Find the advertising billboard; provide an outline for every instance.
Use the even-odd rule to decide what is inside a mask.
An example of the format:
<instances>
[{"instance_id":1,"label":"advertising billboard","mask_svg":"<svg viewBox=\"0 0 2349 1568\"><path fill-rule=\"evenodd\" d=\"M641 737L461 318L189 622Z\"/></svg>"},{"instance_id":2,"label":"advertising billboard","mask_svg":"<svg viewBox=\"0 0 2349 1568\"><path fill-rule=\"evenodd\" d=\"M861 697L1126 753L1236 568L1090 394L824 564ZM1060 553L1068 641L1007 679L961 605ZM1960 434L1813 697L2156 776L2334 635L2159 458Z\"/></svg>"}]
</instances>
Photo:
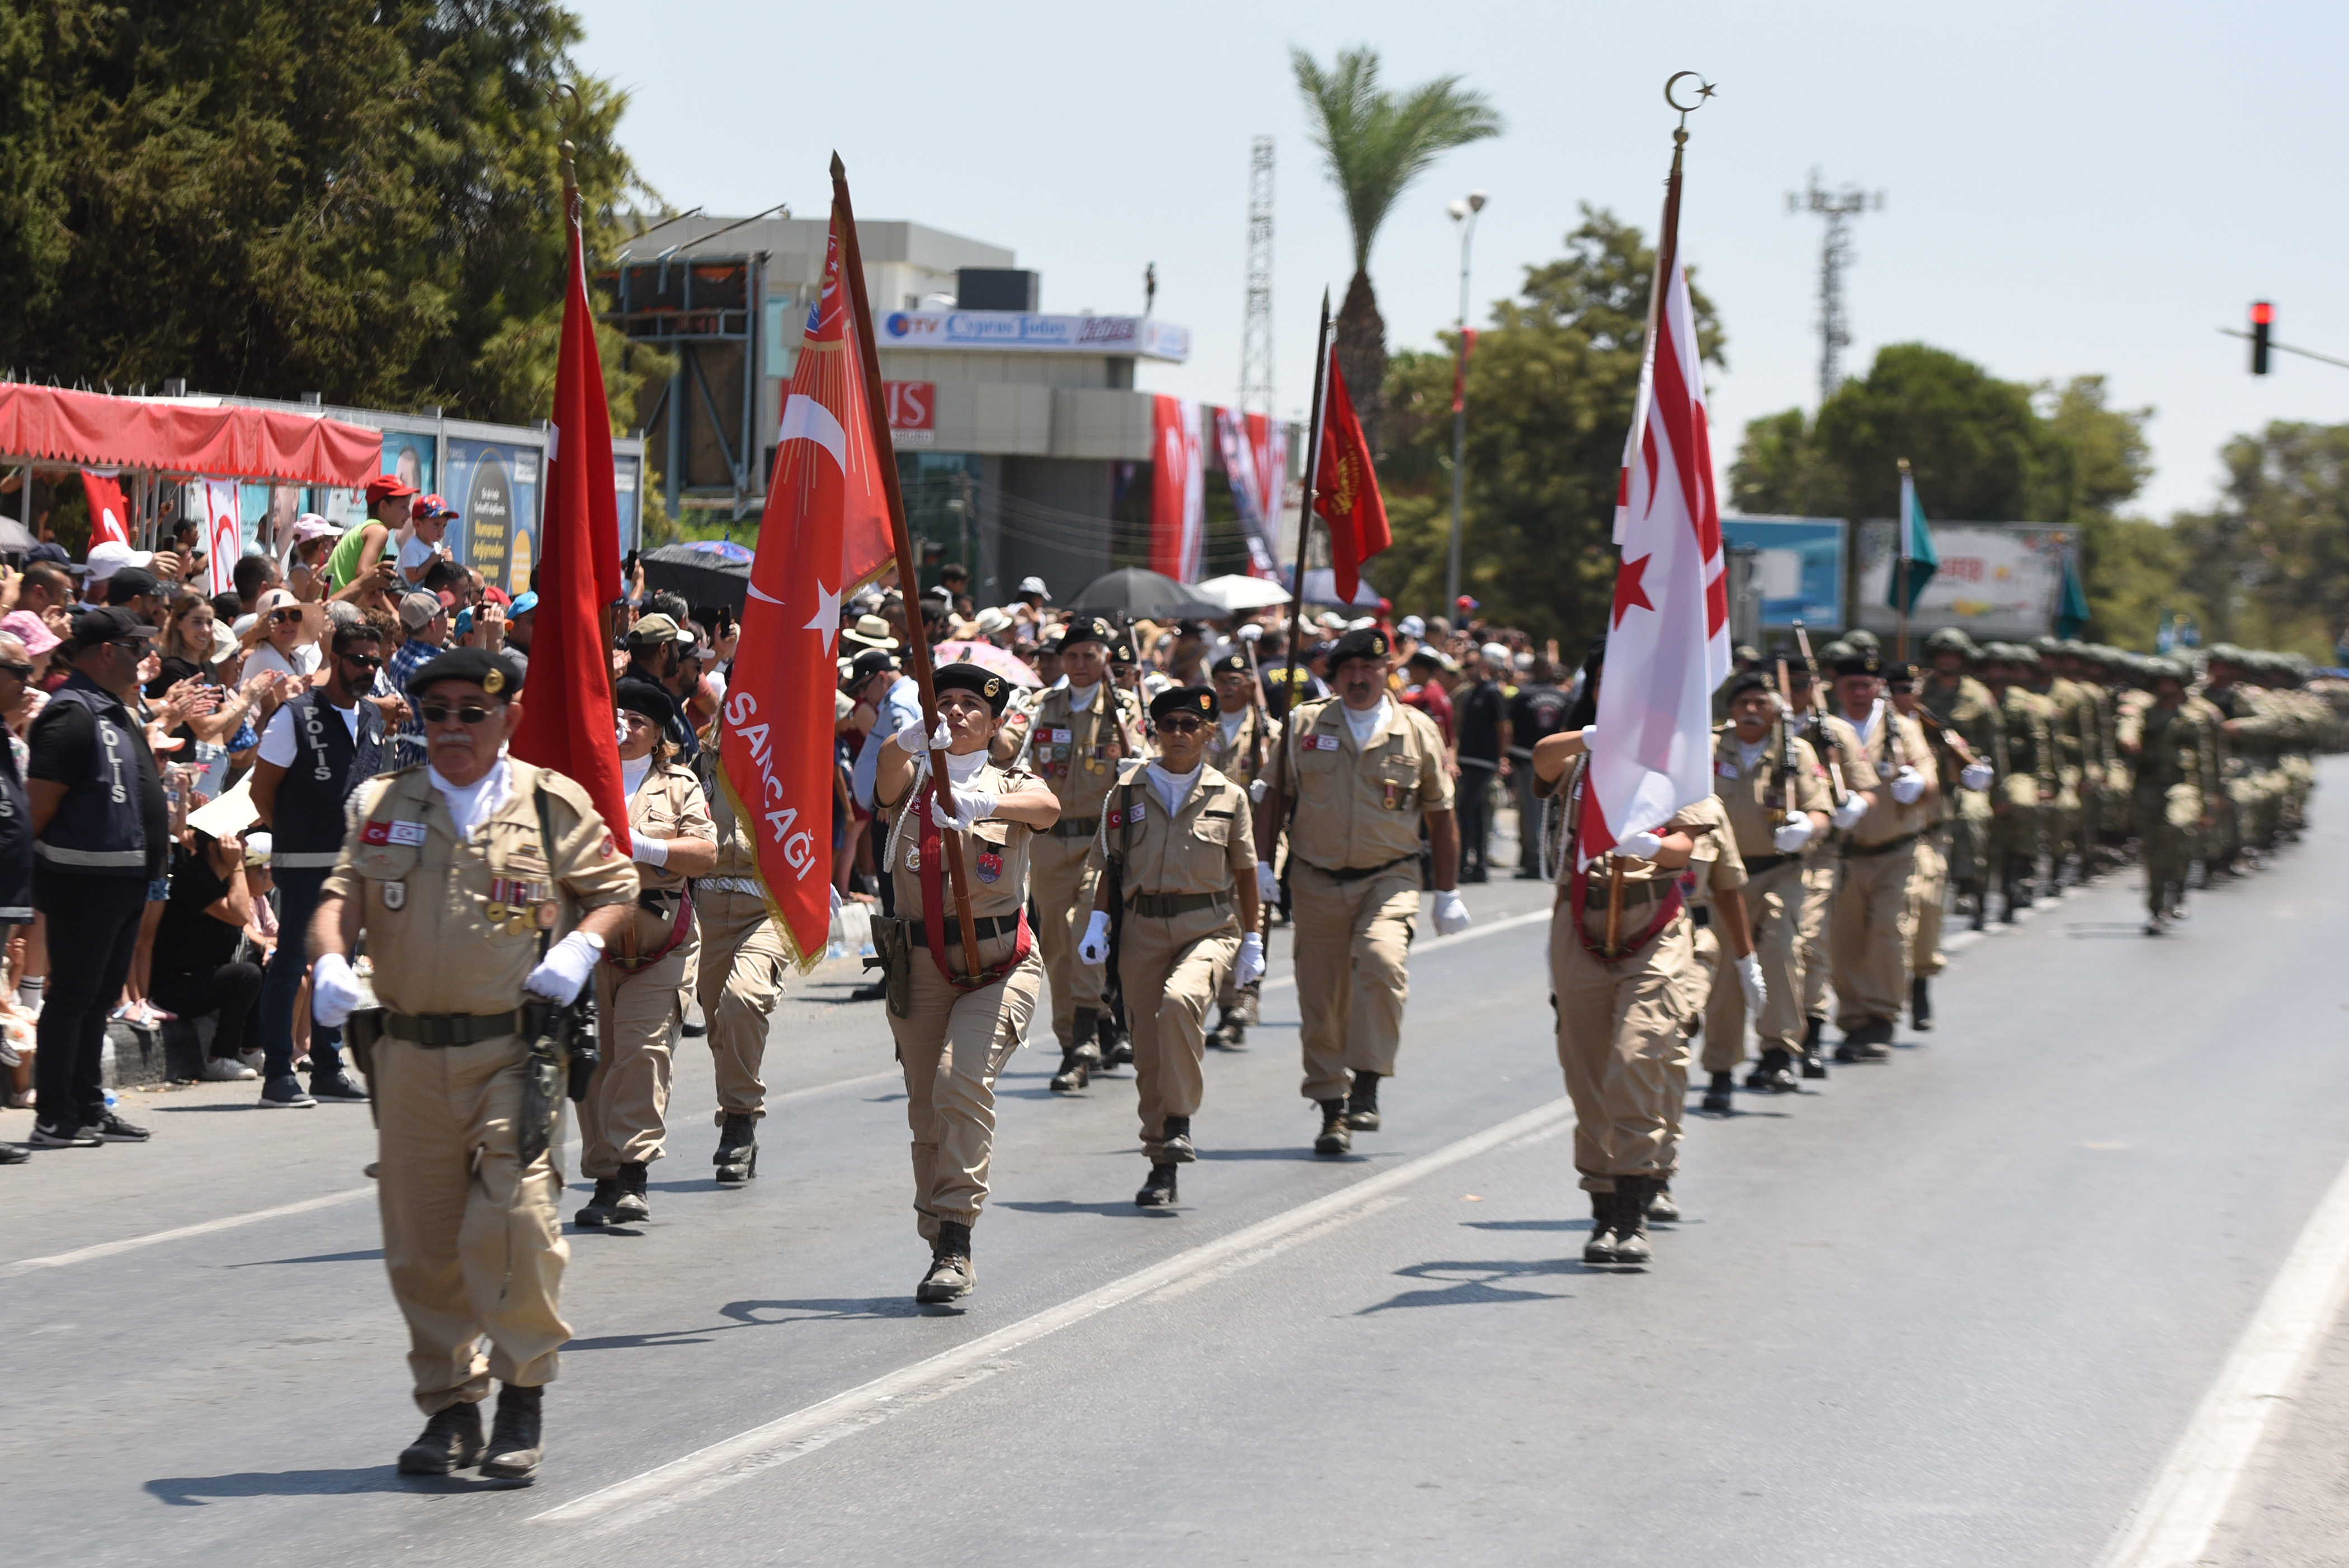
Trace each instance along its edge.
<instances>
[{"instance_id":1,"label":"advertising billboard","mask_svg":"<svg viewBox=\"0 0 2349 1568\"><path fill-rule=\"evenodd\" d=\"M1181 363L1190 354L1190 330L1150 317L1113 315L1050 315L1003 311L896 311L885 314L876 325L877 346L885 349L978 349L1000 351L1128 355Z\"/></svg>"},{"instance_id":2,"label":"advertising billboard","mask_svg":"<svg viewBox=\"0 0 2349 1568\"><path fill-rule=\"evenodd\" d=\"M449 471L444 496L460 513L446 536L457 560L481 572L486 581L513 594L526 590L536 555L542 449L537 446L453 437L448 442Z\"/></svg>"},{"instance_id":3,"label":"advertising billboard","mask_svg":"<svg viewBox=\"0 0 2349 1568\"><path fill-rule=\"evenodd\" d=\"M382 471L397 476L421 494L436 492L436 438L432 434L387 429L382 432Z\"/></svg>"},{"instance_id":4,"label":"advertising billboard","mask_svg":"<svg viewBox=\"0 0 2349 1568\"><path fill-rule=\"evenodd\" d=\"M615 483L620 546L623 554L641 547L641 522L640 492L642 462L640 458L627 453L615 453Z\"/></svg>"},{"instance_id":5,"label":"advertising billboard","mask_svg":"<svg viewBox=\"0 0 2349 1568\"><path fill-rule=\"evenodd\" d=\"M1846 624L1843 601L1847 525L1841 520L1774 517L1724 516L1722 520L1723 542L1730 548L1754 548L1756 552L1754 580L1761 599L1760 624L1764 630L1790 628L1799 620L1807 628L1840 629Z\"/></svg>"},{"instance_id":6,"label":"advertising billboard","mask_svg":"<svg viewBox=\"0 0 2349 1568\"><path fill-rule=\"evenodd\" d=\"M2052 634L2060 601L2064 563L2077 548L2075 529L2029 524L1934 521L1929 525L1940 564L1922 592L1909 623L1912 629L1958 625L1977 638L2023 638ZM1898 621L1889 603L1894 569L1895 525L1890 520L1870 520L1860 526L1857 588L1860 624L1879 632L1892 632Z\"/></svg>"}]
</instances>

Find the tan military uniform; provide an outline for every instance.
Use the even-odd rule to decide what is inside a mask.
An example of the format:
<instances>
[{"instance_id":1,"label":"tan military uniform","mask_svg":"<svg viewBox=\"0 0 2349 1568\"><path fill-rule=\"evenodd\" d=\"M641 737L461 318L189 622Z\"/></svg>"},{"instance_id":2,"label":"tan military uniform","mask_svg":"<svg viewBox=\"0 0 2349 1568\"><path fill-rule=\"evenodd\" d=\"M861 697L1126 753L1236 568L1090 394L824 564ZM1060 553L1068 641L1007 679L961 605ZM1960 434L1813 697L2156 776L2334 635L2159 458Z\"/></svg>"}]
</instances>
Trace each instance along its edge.
<instances>
[{"instance_id":1,"label":"tan military uniform","mask_svg":"<svg viewBox=\"0 0 2349 1568\"><path fill-rule=\"evenodd\" d=\"M719 1119L730 1115L764 1117L763 1053L771 1016L782 993L790 955L758 880L754 845L723 789L716 785L716 748L704 749L705 791L719 851L713 872L695 881L696 912L701 928L696 993L705 1016L715 1069Z\"/></svg>"},{"instance_id":2,"label":"tan military uniform","mask_svg":"<svg viewBox=\"0 0 2349 1568\"><path fill-rule=\"evenodd\" d=\"M897 812L881 870L895 878L895 918L914 923L908 1013L901 1018L893 1009L888 1019L905 1080L918 1232L934 1243L940 1222L973 1224L986 1199L995 1119L994 1084L1004 1064L1024 1038L1044 979L1044 966L1033 951L991 982L966 992L941 974L923 933L927 926L921 863L928 758L915 759L914 809ZM1021 824L989 817L958 835L974 919L985 923L977 953L983 971L1007 965L1017 949L1019 925L1030 886L1032 849L1041 838ZM1026 772L999 768L989 761L956 788L1009 795L1032 782ZM957 915L949 902L942 915L940 936L948 966L957 977L968 979ZM952 899L946 865L937 867L942 893Z\"/></svg>"},{"instance_id":3,"label":"tan military uniform","mask_svg":"<svg viewBox=\"0 0 2349 1568\"><path fill-rule=\"evenodd\" d=\"M1301 706L1283 736L1282 757L1297 803L1288 824L1289 887L1304 1072L1301 1093L1319 1103L1348 1097L1352 1070L1393 1076L1408 984L1405 963L1421 894L1419 826L1424 812L1452 810L1453 795L1440 734L1427 716L1390 696L1386 712L1366 743L1358 747L1341 701L1333 698Z\"/></svg>"},{"instance_id":4,"label":"tan military uniform","mask_svg":"<svg viewBox=\"0 0 2349 1568\"><path fill-rule=\"evenodd\" d=\"M1102 810L1123 760L1143 755L1143 707L1134 695L1106 680L1096 688L1089 709L1074 710L1068 687L1047 692L1036 706L1028 744L1029 771L1045 782L1060 800L1062 813L1054 827L1037 838L1032 849L1035 903L1040 925L1036 937L1050 985L1054 1037L1064 1050L1071 1044L1076 1014L1101 1008L1106 976L1102 967L1079 964L1074 952L1092 910L1096 881L1087 863ZM1117 709L1113 719L1104 700L1112 696Z\"/></svg>"},{"instance_id":5,"label":"tan military uniform","mask_svg":"<svg viewBox=\"0 0 2349 1568\"><path fill-rule=\"evenodd\" d=\"M1164 1119L1194 1116L1201 1103L1207 1010L1235 966L1242 934L1238 921L1237 878L1253 878L1256 861L1250 805L1245 789L1206 764L1178 810L1169 814L1142 760L1124 763L1091 851L1091 870L1099 875L1113 858L1123 861L1123 909L1115 954L1133 1045L1143 1148L1153 1163L1162 1162Z\"/></svg>"},{"instance_id":6,"label":"tan military uniform","mask_svg":"<svg viewBox=\"0 0 2349 1568\"><path fill-rule=\"evenodd\" d=\"M1208 732L1206 761L1220 774L1246 789L1260 776L1272 772L1281 725L1253 704L1240 711L1237 723L1228 736L1223 728L1221 712ZM1222 1009L1237 1009L1241 1023L1256 1024L1262 977L1242 988L1235 983L1236 968L1228 968L1216 999Z\"/></svg>"},{"instance_id":7,"label":"tan military uniform","mask_svg":"<svg viewBox=\"0 0 2349 1568\"><path fill-rule=\"evenodd\" d=\"M667 946L686 892L687 878L667 868L637 863L641 902L631 926L607 950L595 975L600 1057L587 1096L577 1107L582 1135L581 1174L591 1179L615 1178L622 1163L647 1163L662 1158L676 1037L682 1021L688 982L698 955L698 938L690 904L685 904L683 940L662 956L639 967L622 967ZM628 802L632 834L662 840L684 838L714 841L716 831L699 784L690 769L677 763L654 764ZM659 911L642 906L644 894L657 894Z\"/></svg>"},{"instance_id":8,"label":"tan military uniform","mask_svg":"<svg viewBox=\"0 0 2349 1568\"><path fill-rule=\"evenodd\" d=\"M1928 812L1928 827L1918 841L1909 884L1910 928L1909 971L1913 978L1930 979L1939 975L1946 965L1940 946L1950 877L1954 828L1960 819L1962 764L1946 739L1919 720L1934 763L1931 769L1920 769L1936 783L1936 795Z\"/></svg>"},{"instance_id":9,"label":"tan military uniform","mask_svg":"<svg viewBox=\"0 0 2349 1568\"><path fill-rule=\"evenodd\" d=\"M1801 1006L1806 1024L1813 1018L1824 1019L1832 969L1827 931L1840 861L1832 830L1815 836L1802 852L1805 908L1797 922L1801 966ZM1803 738L1811 743L1823 769L1842 769L1846 788L1850 789L1852 758L1837 753L1831 732L1820 727L1807 727ZM1833 772L1829 772L1831 809L1833 801Z\"/></svg>"},{"instance_id":10,"label":"tan military uniform","mask_svg":"<svg viewBox=\"0 0 2349 1568\"><path fill-rule=\"evenodd\" d=\"M1847 786L1875 795L1869 812L1840 836L1841 870L1830 914L1828 937L1838 1026L1847 1032L1868 1023L1894 1021L1908 1002L1907 958L1912 932L1909 891L1918 841L1928 824L1929 803L1901 804L1893 798L1891 785L1903 766L1913 767L1931 785L1934 766L1921 727L1912 718L1900 716L1886 702L1878 709L1865 741L1855 726L1836 714L1827 718L1857 778L1847 772Z\"/></svg>"},{"instance_id":11,"label":"tan military uniform","mask_svg":"<svg viewBox=\"0 0 2349 1568\"><path fill-rule=\"evenodd\" d=\"M1740 898L1748 882L1723 800L1714 796L1682 810L1675 820L1685 828L1698 829L1690 862L1679 881L1692 917L1692 963L1686 979L1684 1039L1702 1026L1706 1033L1706 1059L1713 1056L1710 1004L1724 991L1737 994L1739 1011L1733 1040L1742 1044L1743 994L1716 912L1723 895ZM1671 1097L1670 1124L1674 1142L1679 1140L1691 1054L1684 1044L1672 1066L1681 1088Z\"/></svg>"},{"instance_id":12,"label":"tan military uniform","mask_svg":"<svg viewBox=\"0 0 2349 1568\"><path fill-rule=\"evenodd\" d=\"M1750 765L1733 725L1717 731L1714 757L1715 793L1724 807L1726 825L1744 872L1743 895L1767 994L1764 1013L1754 1024L1763 1047L1799 1055L1806 1024L1801 1004L1804 946L1816 942L1826 908L1806 882L1806 855L1779 853L1773 835L1787 816L1789 797L1797 814L1832 810L1826 773L1806 740L1772 736ZM1705 1018L1702 1068L1708 1072L1733 1071L1744 1058L1746 1010L1743 990L1732 976L1713 986Z\"/></svg>"},{"instance_id":13,"label":"tan military uniform","mask_svg":"<svg viewBox=\"0 0 2349 1568\"><path fill-rule=\"evenodd\" d=\"M559 941L588 909L635 902L638 881L580 786L562 776L509 759L510 794L461 843L445 803L420 766L366 782L356 796L352 829L323 894L356 904L389 1034L375 1047L370 1081L378 1123L378 1197L389 1281L410 1333L409 1364L417 1402L427 1413L486 1397L489 1378L527 1387L553 1381L569 1327L559 1315L559 1284L568 1254L555 1208L556 1177L546 1155L523 1170L518 1156L528 1043L508 1028L467 1045L439 1047L412 1043L410 1019L512 1016L523 1000L523 981L540 960L542 934ZM543 844L535 794L545 789L555 842ZM485 1333L492 1344L485 1362L477 1343ZM512 912L492 920L493 903Z\"/></svg>"}]
</instances>

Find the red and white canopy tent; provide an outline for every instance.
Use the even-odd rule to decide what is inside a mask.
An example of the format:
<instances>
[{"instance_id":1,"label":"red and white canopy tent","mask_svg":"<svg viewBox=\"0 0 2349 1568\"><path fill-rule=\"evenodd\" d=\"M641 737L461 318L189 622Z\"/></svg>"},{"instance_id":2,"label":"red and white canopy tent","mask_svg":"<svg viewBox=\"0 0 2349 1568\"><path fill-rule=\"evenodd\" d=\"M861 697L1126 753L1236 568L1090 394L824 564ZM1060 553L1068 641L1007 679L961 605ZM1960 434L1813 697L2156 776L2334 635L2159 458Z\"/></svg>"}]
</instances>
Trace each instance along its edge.
<instances>
[{"instance_id":1,"label":"red and white canopy tent","mask_svg":"<svg viewBox=\"0 0 2349 1568\"><path fill-rule=\"evenodd\" d=\"M32 529L30 477L34 467L86 469L129 474L133 482L127 490L138 538L153 543L159 486L172 479L249 480L356 489L380 472L382 434L376 429L316 415L231 405L212 398L114 396L13 383L0 383L0 468L21 471L20 510L27 536ZM12 546L21 549L32 542L28 536Z\"/></svg>"}]
</instances>

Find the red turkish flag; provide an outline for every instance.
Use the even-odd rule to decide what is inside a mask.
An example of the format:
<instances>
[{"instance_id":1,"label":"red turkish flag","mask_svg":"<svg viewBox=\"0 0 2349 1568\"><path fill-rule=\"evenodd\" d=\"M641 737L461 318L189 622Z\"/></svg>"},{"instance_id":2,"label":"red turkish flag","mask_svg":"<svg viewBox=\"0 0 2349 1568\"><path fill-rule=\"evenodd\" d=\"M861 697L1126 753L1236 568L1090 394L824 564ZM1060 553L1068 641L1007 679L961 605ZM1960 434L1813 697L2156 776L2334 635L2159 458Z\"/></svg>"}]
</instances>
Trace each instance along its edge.
<instances>
[{"instance_id":1,"label":"red turkish flag","mask_svg":"<svg viewBox=\"0 0 2349 1568\"><path fill-rule=\"evenodd\" d=\"M571 223L567 291L561 330L543 516L535 580L539 599L521 726L510 744L512 756L565 775L586 789L621 853L632 849L616 737L615 709L601 608L622 596L616 487L609 411L585 281L578 224Z\"/></svg>"},{"instance_id":2,"label":"red turkish flag","mask_svg":"<svg viewBox=\"0 0 2349 1568\"><path fill-rule=\"evenodd\" d=\"M822 958L829 930L836 662L843 599L893 564L893 545L882 464L895 462L894 451L876 447L855 316L841 269L839 210L835 207L819 298L812 307L780 422L777 457L754 558L735 667L721 714L720 758L725 789L756 844L759 874L792 958L804 970Z\"/></svg>"},{"instance_id":3,"label":"red turkish flag","mask_svg":"<svg viewBox=\"0 0 2349 1568\"><path fill-rule=\"evenodd\" d=\"M84 469L81 478L88 510L89 526L88 543L92 545L109 542L129 544L127 524L129 509L119 481L114 478L102 476Z\"/></svg>"},{"instance_id":4,"label":"red turkish flag","mask_svg":"<svg viewBox=\"0 0 2349 1568\"><path fill-rule=\"evenodd\" d=\"M1366 438L1353 409L1333 346L1327 369L1321 453L1315 472L1315 509L1327 522L1337 598L1341 604L1351 604L1358 590L1361 564L1392 544L1392 535Z\"/></svg>"}]
</instances>

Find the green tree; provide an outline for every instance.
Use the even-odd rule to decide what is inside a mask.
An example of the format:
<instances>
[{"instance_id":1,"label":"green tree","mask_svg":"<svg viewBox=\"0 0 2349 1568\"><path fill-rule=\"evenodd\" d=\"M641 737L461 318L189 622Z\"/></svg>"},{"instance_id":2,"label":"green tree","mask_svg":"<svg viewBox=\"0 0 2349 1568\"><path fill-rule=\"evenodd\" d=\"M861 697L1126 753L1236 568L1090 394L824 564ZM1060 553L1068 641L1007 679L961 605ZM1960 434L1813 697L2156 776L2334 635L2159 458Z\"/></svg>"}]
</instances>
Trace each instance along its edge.
<instances>
[{"instance_id":1,"label":"green tree","mask_svg":"<svg viewBox=\"0 0 2349 1568\"><path fill-rule=\"evenodd\" d=\"M1381 451L1387 356L1383 325L1367 268L1375 236L1402 191L1445 150L1497 135L1504 123L1482 93L1461 89L1458 76L1439 77L1399 95L1380 87L1380 60L1375 49L1341 49L1326 70L1303 49L1292 49L1292 67L1308 108L1310 134L1326 157L1329 177L1339 190L1351 235L1354 270L1335 325L1336 355L1372 452Z\"/></svg>"},{"instance_id":2,"label":"green tree","mask_svg":"<svg viewBox=\"0 0 2349 1568\"><path fill-rule=\"evenodd\" d=\"M2349 427L2278 421L2257 436L2237 437L2221 450L2227 476L2217 505L2206 511L2181 514L2175 522L2186 581L2200 585L2205 637L2306 654L2327 662L2349 628Z\"/></svg>"},{"instance_id":3,"label":"green tree","mask_svg":"<svg viewBox=\"0 0 2349 1568\"><path fill-rule=\"evenodd\" d=\"M550 0L56 0L6 7L0 32L0 282L21 304L0 326L0 360L34 377L124 388L181 376L200 389L410 409L438 404L471 418L516 421L543 417L550 390L564 263L559 142L574 140L591 251L609 254L622 234L618 206L647 197L615 137L625 95L573 71L569 52L583 36L578 19ZM637 368L615 342L605 353L616 410L632 407Z\"/></svg>"},{"instance_id":4,"label":"green tree","mask_svg":"<svg viewBox=\"0 0 2349 1568\"><path fill-rule=\"evenodd\" d=\"M1527 269L1519 297L1495 304L1490 327L1480 334L1468 372L1468 473L1464 516L1464 591L1482 602L1486 614L1544 636L1586 634L1603 625L1616 565L1611 540L1613 505L1638 385L1655 254L1637 228L1587 205L1562 259ZM1381 481L1396 542L1371 568L1400 608L1442 613L1447 537L1453 354L1449 349L1397 356L1387 385L1392 420ZM1712 304L1691 283L1703 356L1718 366L1723 339Z\"/></svg>"}]
</instances>

